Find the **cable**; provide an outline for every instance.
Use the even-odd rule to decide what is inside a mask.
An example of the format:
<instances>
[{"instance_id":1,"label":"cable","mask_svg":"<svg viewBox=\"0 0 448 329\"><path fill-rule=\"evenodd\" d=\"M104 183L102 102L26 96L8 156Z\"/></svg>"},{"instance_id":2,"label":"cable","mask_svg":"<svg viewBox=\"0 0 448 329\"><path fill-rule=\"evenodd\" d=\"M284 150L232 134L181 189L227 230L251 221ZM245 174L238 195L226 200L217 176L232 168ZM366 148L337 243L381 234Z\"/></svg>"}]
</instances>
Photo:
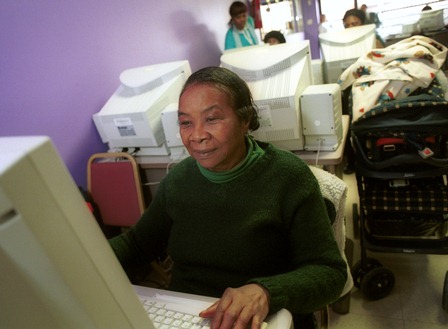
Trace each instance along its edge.
<instances>
[{"instance_id":1,"label":"cable","mask_svg":"<svg viewBox=\"0 0 448 329\"><path fill-rule=\"evenodd\" d=\"M151 182L141 184L144 186L152 186L159 185L160 183L160 181L156 182Z\"/></svg>"},{"instance_id":2,"label":"cable","mask_svg":"<svg viewBox=\"0 0 448 329\"><path fill-rule=\"evenodd\" d=\"M315 167L316 166L318 166L318 163L320 151L323 140L322 138L318 138L319 143L318 145L318 149L316 155Z\"/></svg>"}]
</instances>

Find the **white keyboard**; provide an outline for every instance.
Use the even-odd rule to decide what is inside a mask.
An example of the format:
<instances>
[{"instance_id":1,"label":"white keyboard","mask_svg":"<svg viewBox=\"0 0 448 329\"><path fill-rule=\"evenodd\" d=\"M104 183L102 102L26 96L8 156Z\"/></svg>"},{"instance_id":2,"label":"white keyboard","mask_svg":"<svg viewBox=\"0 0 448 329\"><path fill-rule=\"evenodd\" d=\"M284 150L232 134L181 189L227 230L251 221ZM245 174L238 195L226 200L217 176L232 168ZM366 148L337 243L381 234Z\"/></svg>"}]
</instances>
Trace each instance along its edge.
<instances>
[{"instance_id":1,"label":"white keyboard","mask_svg":"<svg viewBox=\"0 0 448 329\"><path fill-rule=\"evenodd\" d=\"M150 318L157 329L210 329L210 325L211 321L208 319L202 318L198 316L198 312L192 310L188 305L175 303L165 302L165 301L143 296L139 296L142 303Z\"/></svg>"},{"instance_id":2,"label":"white keyboard","mask_svg":"<svg viewBox=\"0 0 448 329\"><path fill-rule=\"evenodd\" d=\"M183 298L157 294L155 297L151 297L139 295L139 298L143 306L147 312L156 329L210 329L211 324L211 320L198 316L199 312L207 308L212 303L193 301ZM261 329L267 329L268 323L263 321Z\"/></svg>"}]
</instances>

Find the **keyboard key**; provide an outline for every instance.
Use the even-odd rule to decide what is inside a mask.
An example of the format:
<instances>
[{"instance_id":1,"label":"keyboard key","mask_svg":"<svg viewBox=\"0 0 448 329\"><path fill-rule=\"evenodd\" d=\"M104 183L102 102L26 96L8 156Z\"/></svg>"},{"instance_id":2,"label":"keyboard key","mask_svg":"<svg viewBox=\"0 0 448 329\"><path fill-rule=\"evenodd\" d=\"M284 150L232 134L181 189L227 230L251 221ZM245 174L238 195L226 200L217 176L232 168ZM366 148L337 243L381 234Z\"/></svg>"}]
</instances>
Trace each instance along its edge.
<instances>
[{"instance_id":1,"label":"keyboard key","mask_svg":"<svg viewBox=\"0 0 448 329\"><path fill-rule=\"evenodd\" d=\"M199 317L197 314L191 314L184 312L189 310L189 308L183 305L167 303L162 302L143 297L140 297L141 302L148 314L154 325L158 329L210 329L210 320Z\"/></svg>"}]
</instances>

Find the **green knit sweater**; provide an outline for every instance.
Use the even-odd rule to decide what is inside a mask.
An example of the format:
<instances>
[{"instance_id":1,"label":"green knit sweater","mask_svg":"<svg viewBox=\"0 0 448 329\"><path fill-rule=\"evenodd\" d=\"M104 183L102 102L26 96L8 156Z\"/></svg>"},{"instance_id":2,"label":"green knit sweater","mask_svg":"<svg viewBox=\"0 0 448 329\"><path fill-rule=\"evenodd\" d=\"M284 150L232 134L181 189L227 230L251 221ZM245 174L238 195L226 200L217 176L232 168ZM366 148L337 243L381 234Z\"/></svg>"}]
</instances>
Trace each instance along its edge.
<instances>
[{"instance_id":1,"label":"green knit sweater","mask_svg":"<svg viewBox=\"0 0 448 329\"><path fill-rule=\"evenodd\" d=\"M126 233L110 240L111 245L123 267L127 269L149 262L167 249L174 262L170 289L183 292L219 297L227 287L238 287L251 282L260 284L268 290L270 295L270 313L285 308L296 314L306 314L338 299L347 278L346 266L338 250L317 181L306 164L290 152L280 150L269 144L257 142L266 151L243 175L228 183L215 184L206 179L200 172L194 159L188 158L175 166L163 180L151 204L138 223Z\"/></svg>"}]
</instances>

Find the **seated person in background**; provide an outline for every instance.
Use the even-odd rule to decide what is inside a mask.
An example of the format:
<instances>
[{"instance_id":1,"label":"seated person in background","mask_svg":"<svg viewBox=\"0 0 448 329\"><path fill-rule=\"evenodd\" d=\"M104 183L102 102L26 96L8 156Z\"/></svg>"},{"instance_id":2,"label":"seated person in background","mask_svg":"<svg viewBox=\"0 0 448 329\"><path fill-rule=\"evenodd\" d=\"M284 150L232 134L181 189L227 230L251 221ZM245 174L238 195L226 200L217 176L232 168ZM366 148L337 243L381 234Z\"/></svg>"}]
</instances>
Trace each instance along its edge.
<instances>
[{"instance_id":1,"label":"seated person in background","mask_svg":"<svg viewBox=\"0 0 448 329\"><path fill-rule=\"evenodd\" d=\"M363 11L361 10L355 9L351 9L347 11L346 12L343 18L343 23L345 28L349 28L359 26L361 26L365 24L365 15Z\"/></svg>"},{"instance_id":2,"label":"seated person in background","mask_svg":"<svg viewBox=\"0 0 448 329\"><path fill-rule=\"evenodd\" d=\"M381 24L381 22L379 20L377 13L371 12L368 11L367 6L368 5L363 4L360 9L364 12L365 18L365 24L375 24L378 28Z\"/></svg>"},{"instance_id":3,"label":"seated person in background","mask_svg":"<svg viewBox=\"0 0 448 329\"><path fill-rule=\"evenodd\" d=\"M351 9L347 11L346 12L343 18L343 23L345 28L349 28L359 26L365 25L366 19L365 14L362 10L356 9ZM376 34L376 44L375 48L384 48L384 42L378 34Z\"/></svg>"},{"instance_id":4,"label":"seated person in background","mask_svg":"<svg viewBox=\"0 0 448 329\"><path fill-rule=\"evenodd\" d=\"M148 264L166 250L173 260L172 277L169 290L218 297L219 301L200 313L201 317L212 318L212 328L231 329L259 328L267 315L285 307L294 314L296 328L314 328L313 311L337 300L347 279L346 265L338 250L318 183L307 164L291 152L278 149L271 144L255 140L248 134L260 126L256 109L248 85L234 73L224 68L208 67L193 73L186 82L180 94L178 116L181 138L191 156L176 164L162 181L150 205L137 224L128 231L109 241L121 264L127 272Z\"/></svg>"},{"instance_id":5,"label":"seated person in background","mask_svg":"<svg viewBox=\"0 0 448 329\"><path fill-rule=\"evenodd\" d=\"M286 43L286 40L283 34L279 31L269 31L265 36L263 41L267 44L273 45L277 44Z\"/></svg>"},{"instance_id":6,"label":"seated person in background","mask_svg":"<svg viewBox=\"0 0 448 329\"><path fill-rule=\"evenodd\" d=\"M231 18L229 22L229 28L226 34L225 41L225 50L237 48L254 45L258 44L258 40L255 33L254 24L252 17L248 15L248 11L247 7L244 3L239 1L235 1L230 5L229 11Z\"/></svg>"}]
</instances>

